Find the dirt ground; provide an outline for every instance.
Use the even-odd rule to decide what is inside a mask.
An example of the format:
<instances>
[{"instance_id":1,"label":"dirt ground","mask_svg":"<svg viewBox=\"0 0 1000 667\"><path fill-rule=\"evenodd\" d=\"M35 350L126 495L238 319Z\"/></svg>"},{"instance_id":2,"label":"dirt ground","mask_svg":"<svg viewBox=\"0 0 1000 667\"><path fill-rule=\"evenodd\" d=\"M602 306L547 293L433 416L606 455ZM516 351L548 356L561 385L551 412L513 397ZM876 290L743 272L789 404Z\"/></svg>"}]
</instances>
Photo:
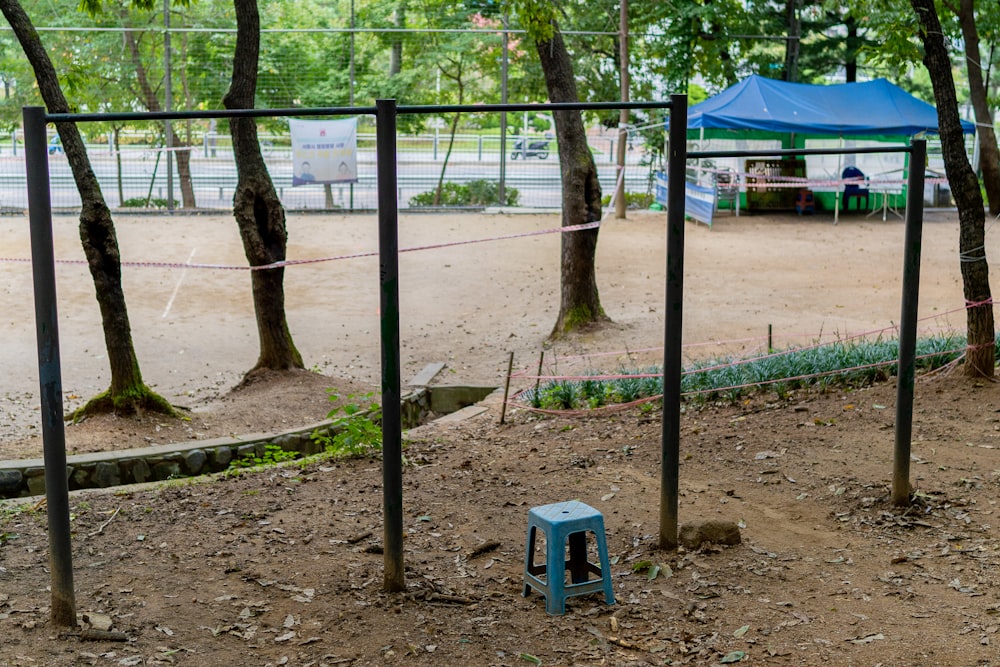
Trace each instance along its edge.
<instances>
[{"instance_id":1,"label":"dirt ground","mask_svg":"<svg viewBox=\"0 0 1000 667\"><path fill-rule=\"evenodd\" d=\"M0 508L0 665L434 665L459 660L471 665L711 665L737 662L782 665L999 665L1000 596L997 592L1000 387L951 373L918 380L911 469L915 502L905 510L889 505L896 386L794 394L785 401L763 392L738 405L687 403L682 419L681 522L718 518L740 523L742 545L659 551L660 421L657 411L637 409L596 417L544 417L514 408L501 426L499 397L487 400L488 412L465 422L428 424L408 432L404 478L406 592L383 593L381 462L371 459L294 465L208 481L72 494L76 596L84 628L111 628L128 641L90 641L50 626L45 509L33 501ZM191 412L190 422L97 418L66 428L72 452L283 428L316 420L327 410L326 387L362 391L378 384L377 260L353 259L291 267L287 272L291 329L313 370L230 391L253 360L256 346L245 271L129 267L125 275L136 341L147 382ZM502 384L508 351L515 351L516 369L532 371L544 346L547 372L656 362L662 340L665 231L662 214L641 213L602 228L598 269L602 301L615 324L550 345L544 343L558 306L558 237L546 234L401 255L403 378L434 361L447 362L438 383ZM760 350L772 325L775 346L890 328L898 321L903 224L853 216L834 224L822 217L721 218L713 229L687 225L685 352L690 358ZM616 604L607 607L600 596L570 598L566 616L547 616L541 596L521 597L527 511L532 506L578 497L605 516ZM29 268L2 261L5 322L2 458L37 455L41 445L30 435L37 416ZM124 218L119 227L125 260L240 264L236 227L223 217ZM67 404L71 406L107 384L98 320L84 266L59 265L60 319ZM954 214L931 212L924 234L920 333L963 329ZM557 216L406 216L401 223L402 248L534 232L558 226ZM374 217L300 217L290 221L290 258L327 257L374 250ZM1 219L0 238L8 258L27 257L25 220ZM77 258L73 219L57 219L58 258Z\"/></svg>"}]
</instances>

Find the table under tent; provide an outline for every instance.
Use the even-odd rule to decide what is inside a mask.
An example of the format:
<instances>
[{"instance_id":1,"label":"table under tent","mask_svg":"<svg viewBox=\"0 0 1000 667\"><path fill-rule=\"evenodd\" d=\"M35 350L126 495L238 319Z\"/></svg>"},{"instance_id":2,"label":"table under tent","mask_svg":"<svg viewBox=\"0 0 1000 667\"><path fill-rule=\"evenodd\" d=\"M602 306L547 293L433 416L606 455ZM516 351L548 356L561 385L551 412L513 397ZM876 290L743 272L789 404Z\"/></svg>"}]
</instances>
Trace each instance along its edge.
<instances>
[{"instance_id":1,"label":"table under tent","mask_svg":"<svg viewBox=\"0 0 1000 667\"><path fill-rule=\"evenodd\" d=\"M755 75L690 108L688 119L688 151L739 151L781 148L845 148L881 145L887 143L908 144L911 137L938 133L937 109L884 79L826 86L783 82ZM813 209L833 210L836 214L846 205L872 212L893 210L904 205L908 153L852 154L848 153L783 159L722 158L689 166L688 180L714 188L718 207L757 211L802 209L805 196ZM962 120L963 132L974 136L975 124ZM929 187L939 187L940 180L936 180L932 162Z\"/></svg>"}]
</instances>

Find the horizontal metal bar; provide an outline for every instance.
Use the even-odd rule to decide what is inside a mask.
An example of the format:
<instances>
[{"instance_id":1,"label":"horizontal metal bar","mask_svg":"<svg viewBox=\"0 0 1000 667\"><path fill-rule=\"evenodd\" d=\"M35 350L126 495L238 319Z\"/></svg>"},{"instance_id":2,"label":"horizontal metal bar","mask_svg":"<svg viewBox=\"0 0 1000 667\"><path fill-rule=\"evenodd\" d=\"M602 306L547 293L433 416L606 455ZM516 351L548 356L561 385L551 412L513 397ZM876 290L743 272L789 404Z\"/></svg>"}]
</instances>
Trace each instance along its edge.
<instances>
[{"instance_id":1,"label":"horizontal metal bar","mask_svg":"<svg viewBox=\"0 0 1000 667\"><path fill-rule=\"evenodd\" d=\"M799 149L769 149L749 150L689 151L687 155L688 159L723 158L732 157L759 157L782 156L811 155L867 154L874 153L912 153L912 146L898 145L893 147L851 147L829 148Z\"/></svg>"},{"instance_id":2,"label":"horizontal metal bar","mask_svg":"<svg viewBox=\"0 0 1000 667\"><path fill-rule=\"evenodd\" d=\"M46 114L47 122L92 122L115 121L149 121L251 117L287 117L298 116L375 115L375 106L360 107L300 108L270 109L211 110L193 111L129 112L94 113L64 113Z\"/></svg>"},{"instance_id":3,"label":"horizontal metal bar","mask_svg":"<svg viewBox=\"0 0 1000 667\"><path fill-rule=\"evenodd\" d=\"M528 34L526 29L505 29L499 26L495 28L475 29L405 28L263 28L259 31L263 34L308 33L321 33L340 34L349 33L362 34L366 33L377 34L458 34L475 33L499 36L504 32L512 34ZM147 32L159 34L164 32L175 33L191 33L236 34L238 28L225 28L171 27L165 31L162 27L153 27L145 29L122 27L101 27L93 26L67 27L36 27L36 32L95 32L122 33L127 32L140 33ZM573 31L561 30L561 35L592 36L620 36L620 31ZM657 33L629 33L629 37L663 37ZM11 27L0 25L0 32L12 32ZM761 36L760 39L788 39L783 37L771 37ZM744 36L738 35L733 37L755 38L753 36Z\"/></svg>"},{"instance_id":4,"label":"horizontal metal bar","mask_svg":"<svg viewBox=\"0 0 1000 667\"><path fill-rule=\"evenodd\" d=\"M354 115L375 115L375 106L359 107L298 108L186 111L95 113L59 113L46 115L47 122L154 121L196 119L251 117L288 117ZM529 111L647 109L671 108L671 101L654 102L599 102L441 105L397 106L397 114L470 113L481 113Z\"/></svg>"},{"instance_id":5,"label":"horizontal metal bar","mask_svg":"<svg viewBox=\"0 0 1000 667\"><path fill-rule=\"evenodd\" d=\"M527 111L582 110L656 109L670 108L673 104L668 100L656 102L650 101L626 102L621 101L609 102L542 103L519 103L497 104L463 105L424 105L414 106L402 105L398 107L398 114L460 113L506 112Z\"/></svg>"}]
</instances>

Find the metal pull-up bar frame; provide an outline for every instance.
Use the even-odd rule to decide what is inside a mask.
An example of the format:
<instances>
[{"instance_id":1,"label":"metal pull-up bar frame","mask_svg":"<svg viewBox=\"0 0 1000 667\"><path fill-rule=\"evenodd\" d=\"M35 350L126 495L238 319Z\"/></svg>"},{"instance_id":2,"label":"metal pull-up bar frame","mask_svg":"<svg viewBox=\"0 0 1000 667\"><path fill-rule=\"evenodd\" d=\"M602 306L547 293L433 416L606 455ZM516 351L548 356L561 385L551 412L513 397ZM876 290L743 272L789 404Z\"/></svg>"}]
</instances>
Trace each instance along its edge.
<instances>
[{"instance_id":1,"label":"metal pull-up bar frame","mask_svg":"<svg viewBox=\"0 0 1000 667\"><path fill-rule=\"evenodd\" d=\"M677 545L678 522L681 364L685 208L684 197L685 171L687 158L831 154L847 152L842 149L686 152L687 97L672 94L669 101L584 103L414 106L396 105L395 100L378 100L374 107L341 107L298 109L268 109L86 114L47 114L42 106L23 109L35 303L52 586L52 621L59 626L75 626L76 620L70 537L70 524L60 365L46 127L48 122L140 121L251 117L373 115L376 120L380 285L381 378L383 425L384 586L388 592L404 589L401 437L397 178L396 155L396 117L401 114L474 113L565 110L670 109L671 121L669 131L665 310L660 528L660 547L673 550ZM909 453L915 361L916 318L923 206L923 170L911 165L923 165L927 145L920 139L907 148L851 148L850 153L905 152L912 154L908 185L899 368L893 502L899 506L909 501Z\"/></svg>"}]
</instances>

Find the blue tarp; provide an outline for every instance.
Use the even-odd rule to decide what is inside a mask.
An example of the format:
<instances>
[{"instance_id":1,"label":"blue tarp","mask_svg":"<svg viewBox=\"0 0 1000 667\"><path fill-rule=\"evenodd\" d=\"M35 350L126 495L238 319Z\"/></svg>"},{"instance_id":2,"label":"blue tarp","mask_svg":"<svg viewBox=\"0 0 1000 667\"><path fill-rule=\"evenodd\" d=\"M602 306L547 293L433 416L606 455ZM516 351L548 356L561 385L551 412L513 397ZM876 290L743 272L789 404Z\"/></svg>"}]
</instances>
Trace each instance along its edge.
<instances>
[{"instance_id":1,"label":"blue tarp","mask_svg":"<svg viewBox=\"0 0 1000 667\"><path fill-rule=\"evenodd\" d=\"M711 227L717 203L715 189L686 181L685 186L685 215L703 223ZM655 187L654 194L656 202L660 204L666 209L668 202L667 176L665 172L657 172L655 178Z\"/></svg>"},{"instance_id":2,"label":"blue tarp","mask_svg":"<svg viewBox=\"0 0 1000 667\"><path fill-rule=\"evenodd\" d=\"M911 136L922 132L937 133L938 119L935 107L912 96L884 78L866 82L822 86L784 82L754 75L689 109L688 128L707 128L741 130L758 130L783 133L850 135L894 135ZM974 123L962 120L963 132L975 133Z\"/></svg>"}]
</instances>

